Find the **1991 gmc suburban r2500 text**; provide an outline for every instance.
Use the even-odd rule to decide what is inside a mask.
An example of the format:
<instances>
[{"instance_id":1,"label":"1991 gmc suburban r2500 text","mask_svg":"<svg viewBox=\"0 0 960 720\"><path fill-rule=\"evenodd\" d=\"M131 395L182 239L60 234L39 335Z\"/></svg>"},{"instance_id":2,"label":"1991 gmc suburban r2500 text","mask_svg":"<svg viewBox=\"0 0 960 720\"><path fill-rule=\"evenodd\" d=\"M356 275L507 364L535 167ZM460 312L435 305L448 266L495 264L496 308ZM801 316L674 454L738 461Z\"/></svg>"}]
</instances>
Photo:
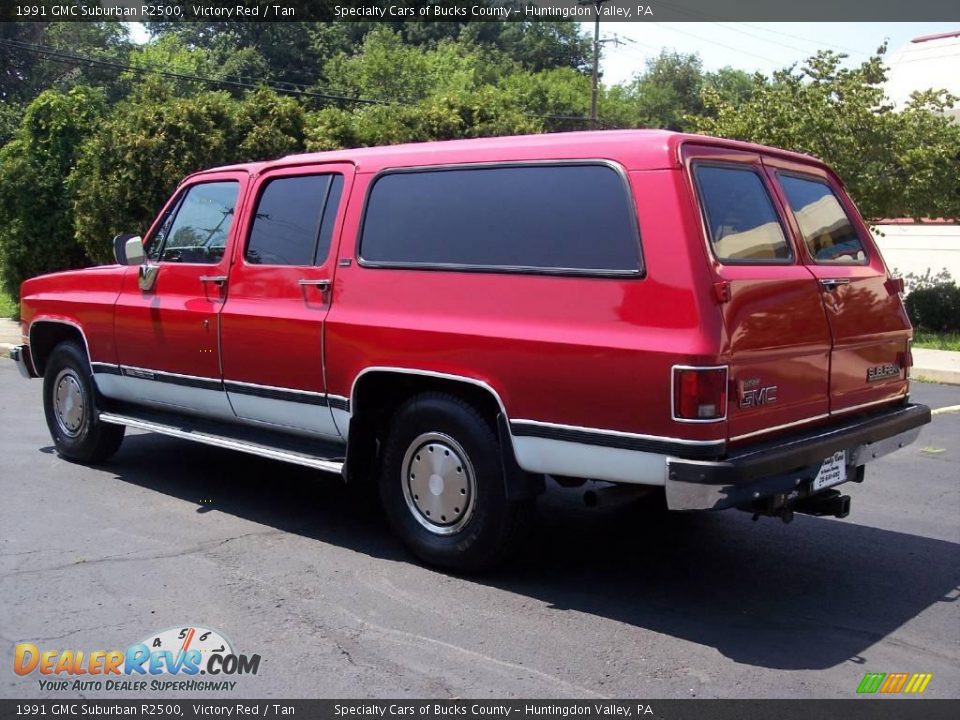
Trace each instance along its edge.
<instances>
[{"instance_id":1,"label":"1991 gmc suburban r2500 text","mask_svg":"<svg viewBox=\"0 0 960 720\"><path fill-rule=\"evenodd\" d=\"M657 131L616 131L460 141L320 153L198 172L184 180L144 237L114 239L118 264L34 278L21 286L24 344L12 353L24 375L43 378L46 417L59 455L78 462L101 463L119 448L126 425L340 473L351 483L376 478L389 524L420 559L443 567L474 570L502 556L549 475L568 485L587 479L634 486L660 486L670 510L737 508L788 518L795 512L845 517L850 501L832 486L864 479L864 464L915 440L930 410L908 402L911 329L901 302L902 283L890 277L867 229L834 173L811 157L742 143Z\"/></svg>"}]
</instances>

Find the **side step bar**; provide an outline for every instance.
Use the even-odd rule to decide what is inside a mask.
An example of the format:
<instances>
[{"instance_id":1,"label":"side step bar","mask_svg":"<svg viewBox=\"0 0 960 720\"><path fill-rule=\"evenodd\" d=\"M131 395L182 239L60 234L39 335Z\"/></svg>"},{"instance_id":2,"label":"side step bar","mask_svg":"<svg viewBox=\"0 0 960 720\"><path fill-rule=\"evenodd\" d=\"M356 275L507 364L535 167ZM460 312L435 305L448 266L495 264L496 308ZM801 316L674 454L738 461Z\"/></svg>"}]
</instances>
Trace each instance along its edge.
<instances>
[{"instance_id":1,"label":"side step bar","mask_svg":"<svg viewBox=\"0 0 960 720\"><path fill-rule=\"evenodd\" d=\"M241 426L209 423L205 421L147 413L134 415L111 412L100 412L99 417L102 422L130 427L213 446L242 452L334 473L342 474L344 464L343 453L345 448L321 441L313 442L307 439L280 437L278 433L269 430L261 431ZM265 444L257 440L266 436L277 436L277 444Z\"/></svg>"}]
</instances>

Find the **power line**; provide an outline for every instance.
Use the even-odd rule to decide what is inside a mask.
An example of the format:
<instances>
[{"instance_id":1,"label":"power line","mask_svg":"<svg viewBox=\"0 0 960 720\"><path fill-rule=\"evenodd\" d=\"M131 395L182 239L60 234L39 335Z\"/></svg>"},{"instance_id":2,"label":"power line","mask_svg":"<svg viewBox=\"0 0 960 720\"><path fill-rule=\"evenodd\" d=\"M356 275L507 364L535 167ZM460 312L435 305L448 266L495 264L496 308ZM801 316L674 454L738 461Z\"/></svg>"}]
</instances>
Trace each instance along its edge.
<instances>
[{"instance_id":1,"label":"power line","mask_svg":"<svg viewBox=\"0 0 960 720\"><path fill-rule=\"evenodd\" d=\"M740 24L746 25L760 31L809 43L816 46L833 50L840 50L853 53L862 56L870 56L870 54L861 50L856 49L837 44L828 44L799 35L786 33L761 26L757 24L744 22Z\"/></svg>"},{"instance_id":2,"label":"power line","mask_svg":"<svg viewBox=\"0 0 960 720\"><path fill-rule=\"evenodd\" d=\"M69 63L82 63L145 75L156 75L174 79L194 81L223 86L252 90L265 86L279 93L324 100L373 105L408 104L403 101L395 100L391 101L347 96L307 90L292 83L282 83L262 81L257 83L244 82L240 80L220 79L173 71L148 66L144 67L85 56L55 48L7 39L0 39L0 45L36 54L54 62Z\"/></svg>"},{"instance_id":3,"label":"power line","mask_svg":"<svg viewBox=\"0 0 960 720\"><path fill-rule=\"evenodd\" d=\"M729 45L692 33L659 23L652 23L666 30L690 36L703 42L707 42L726 49L745 55L751 56L765 61L777 66L782 65L781 61L775 60L771 58L754 53Z\"/></svg>"},{"instance_id":4,"label":"power line","mask_svg":"<svg viewBox=\"0 0 960 720\"><path fill-rule=\"evenodd\" d=\"M788 44L780 40L776 40L764 37L760 35L743 30L735 26L717 22L716 24L730 30L771 44L775 44L780 47L794 50L803 53L808 53L812 51L808 48L803 48ZM828 46L819 44L816 45L829 49L833 49Z\"/></svg>"},{"instance_id":5,"label":"power line","mask_svg":"<svg viewBox=\"0 0 960 720\"><path fill-rule=\"evenodd\" d=\"M750 26L762 32L766 32L815 45L819 47L834 50L843 50L863 56L869 56L869 53L837 44L831 45L804 36L782 32L763 27L755 23L742 22L738 24ZM673 9L677 13L694 18L700 18L723 25L722 21L730 18L679 5L674 2L663 2L662 4ZM749 34L734 27L729 28L747 34ZM799 50L804 53L808 50Z\"/></svg>"}]
</instances>

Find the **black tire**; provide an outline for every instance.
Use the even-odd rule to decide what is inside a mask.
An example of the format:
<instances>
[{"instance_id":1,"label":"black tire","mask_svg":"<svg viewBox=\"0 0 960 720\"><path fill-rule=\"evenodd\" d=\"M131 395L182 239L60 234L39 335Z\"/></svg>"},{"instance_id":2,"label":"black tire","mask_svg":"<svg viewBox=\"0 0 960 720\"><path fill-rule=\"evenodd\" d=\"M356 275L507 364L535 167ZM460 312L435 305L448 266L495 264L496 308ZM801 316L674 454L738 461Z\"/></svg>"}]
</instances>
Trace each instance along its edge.
<instances>
[{"instance_id":1,"label":"black tire","mask_svg":"<svg viewBox=\"0 0 960 720\"><path fill-rule=\"evenodd\" d=\"M89 361L83 349L75 342L67 341L56 345L46 364L43 388L44 407L47 424L57 452L64 459L85 464L96 464L105 461L118 450L124 437L125 427L99 422L96 401L97 394L91 378ZM58 406L58 392L63 399Z\"/></svg>"},{"instance_id":2,"label":"black tire","mask_svg":"<svg viewBox=\"0 0 960 720\"><path fill-rule=\"evenodd\" d=\"M488 567L504 557L518 538L533 505L532 499L508 501L500 445L492 425L476 408L456 396L440 393L424 393L411 398L396 411L388 429L382 456L379 483L381 501L390 526L414 555L427 564L458 572L475 572ZM441 491L428 499L439 503L432 519L427 505L420 507L415 483L424 481L407 480L420 466L421 454L425 463L434 460L428 456L434 448L439 462L448 463L450 479L445 475L438 484ZM463 495L469 502L449 518L443 516L444 527L435 518L446 497L448 511L464 489ZM432 494L434 478L442 473L434 466L429 482ZM458 462L461 452L465 462ZM463 485L453 490L455 482ZM472 471L473 483L468 480Z\"/></svg>"}]
</instances>

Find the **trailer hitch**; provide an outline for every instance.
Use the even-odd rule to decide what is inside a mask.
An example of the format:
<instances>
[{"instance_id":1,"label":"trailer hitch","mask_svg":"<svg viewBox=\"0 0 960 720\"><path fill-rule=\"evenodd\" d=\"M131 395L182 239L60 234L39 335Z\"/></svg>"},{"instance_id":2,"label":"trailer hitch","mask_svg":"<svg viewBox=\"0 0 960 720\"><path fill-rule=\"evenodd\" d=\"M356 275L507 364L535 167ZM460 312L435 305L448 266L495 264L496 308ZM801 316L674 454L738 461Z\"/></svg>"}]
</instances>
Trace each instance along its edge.
<instances>
[{"instance_id":1,"label":"trailer hitch","mask_svg":"<svg viewBox=\"0 0 960 720\"><path fill-rule=\"evenodd\" d=\"M819 493L802 497L779 494L759 500L740 508L754 514L752 518L755 522L762 516L779 518L786 524L791 523L796 513L820 517L829 517L844 518L849 515L851 506L851 496L843 495L836 489L829 489Z\"/></svg>"}]
</instances>

